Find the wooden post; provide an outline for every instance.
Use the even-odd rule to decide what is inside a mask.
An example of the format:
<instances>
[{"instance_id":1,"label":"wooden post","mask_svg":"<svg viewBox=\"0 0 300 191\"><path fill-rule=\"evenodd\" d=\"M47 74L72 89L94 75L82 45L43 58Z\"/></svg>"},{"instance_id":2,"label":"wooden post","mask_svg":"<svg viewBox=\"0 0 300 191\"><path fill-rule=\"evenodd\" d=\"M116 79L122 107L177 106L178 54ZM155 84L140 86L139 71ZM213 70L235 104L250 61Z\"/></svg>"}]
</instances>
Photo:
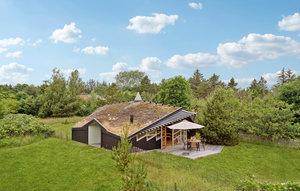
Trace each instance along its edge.
<instances>
[{"instance_id":1,"label":"wooden post","mask_svg":"<svg viewBox=\"0 0 300 191\"><path fill-rule=\"evenodd\" d=\"M161 150L163 148L163 144L164 140L162 139L164 139L163 134L163 127L161 127Z\"/></svg>"},{"instance_id":2,"label":"wooden post","mask_svg":"<svg viewBox=\"0 0 300 191\"><path fill-rule=\"evenodd\" d=\"M174 147L174 130L172 128L172 147Z\"/></svg>"}]
</instances>

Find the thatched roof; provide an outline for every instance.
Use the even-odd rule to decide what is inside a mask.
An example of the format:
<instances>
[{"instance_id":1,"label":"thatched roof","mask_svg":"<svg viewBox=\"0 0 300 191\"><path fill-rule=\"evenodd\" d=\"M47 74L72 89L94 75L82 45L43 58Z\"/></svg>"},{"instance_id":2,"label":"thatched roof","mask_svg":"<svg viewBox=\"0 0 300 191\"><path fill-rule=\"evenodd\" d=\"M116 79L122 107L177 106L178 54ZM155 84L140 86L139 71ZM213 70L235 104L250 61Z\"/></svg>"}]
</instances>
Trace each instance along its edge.
<instances>
[{"instance_id":1,"label":"thatched roof","mask_svg":"<svg viewBox=\"0 0 300 191\"><path fill-rule=\"evenodd\" d=\"M146 102L130 102L113 104L104 106L99 108L93 113L82 121L76 124L75 127L81 127L83 126L92 120L95 119L101 123L106 130L117 135L121 135L124 126L131 126L128 133L130 134L139 130L147 126L161 118L169 114L174 112L180 108L175 107L171 106L152 103ZM133 115L133 122L134 123L130 124L130 115Z\"/></svg>"}]
</instances>

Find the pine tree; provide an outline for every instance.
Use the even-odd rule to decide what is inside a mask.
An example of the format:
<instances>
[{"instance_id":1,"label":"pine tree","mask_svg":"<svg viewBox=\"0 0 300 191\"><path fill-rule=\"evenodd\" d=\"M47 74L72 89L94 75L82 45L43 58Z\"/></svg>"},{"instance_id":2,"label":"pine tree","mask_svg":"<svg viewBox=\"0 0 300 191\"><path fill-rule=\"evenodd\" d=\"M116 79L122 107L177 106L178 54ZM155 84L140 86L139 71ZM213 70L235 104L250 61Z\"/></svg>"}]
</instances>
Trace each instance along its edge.
<instances>
[{"instance_id":1,"label":"pine tree","mask_svg":"<svg viewBox=\"0 0 300 191\"><path fill-rule=\"evenodd\" d=\"M204 78L202 73L200 73L199 69L196 69L193 75L189 80L189 84L190 83L193 95L197 98L204 98L206 95L207 83Z\"/></svg>"},{"instance_id":2,"label":"pine tree","mask_svg":"<svg viewBox=\"0 0 300 191\"><path fill-rule=\"evenodd\" d=\"M200 73L199 69L196 69L193 75L189 80L189 81L191 85L192 90L196 90L198 86L199 87L201 83L201 82L205 81L204 80L203 74Z\"/></svg>"},{"instance_id":3,"label":"pine tree","mask_svg":"<svg viewBox=\"0 0 300 191\"><path fill-rule=\"evenodd\" d=\"M262 76L258 82L255 78L252 82L249 88L248 87L248 92L249 90L252 96L252 98L261 97L265 96L268 93L267 82Z\"/></svg>"},{"instance_id":4,"label":"pine tree","mask_svg":"<svg viewBox=\"0 0 300 191\"><path fill-rule=\"evenodd\" d=\"M294 72L290 69L289 69L286 71L287 81L291 81L297 78L296 77L296 76Z\"/></svg>"},{"instance_id":5,"label":"pine tree","mask_svg":"<svg viewBox=\"0 0 300 191\"><path fill-rule=\"evenodd\" d=\"M260 80L258 82L258 87L260 88L262 96L263 95L265 95L268 91L267 85L267 81L261 76Z\"/></svg>"},{"instance_id":6,"label":"pine tree","mask_svg":"<svg viewBox=\"0 0 300 191\"><path fill-rule=\"evenodd\" d=\"M236 91L237 90L236 86L237 88L238 83L236 83L233 77L232 77L228 83L227 86L229 88L231 88Z\"/></svg>"},{"instance_id":7,"label":"pine tree","mask_svg":"<svg viewBox=\"0 0 300 191\"><path fill-rule=\"evenodd\" d=\"M278 78L277 82L278 80L278 84L283 84L287 82L287 77L286 72L284 67L280 72L277 77Z\"/></svg>"}]
</instances>

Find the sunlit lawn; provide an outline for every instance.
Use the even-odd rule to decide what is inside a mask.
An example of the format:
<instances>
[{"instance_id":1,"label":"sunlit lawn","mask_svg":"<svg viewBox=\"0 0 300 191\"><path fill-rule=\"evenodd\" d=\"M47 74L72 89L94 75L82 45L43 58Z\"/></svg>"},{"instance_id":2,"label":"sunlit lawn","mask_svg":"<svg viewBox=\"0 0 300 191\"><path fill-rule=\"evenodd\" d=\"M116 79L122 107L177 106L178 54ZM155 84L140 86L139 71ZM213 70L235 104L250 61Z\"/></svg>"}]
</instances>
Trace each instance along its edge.
<instances>
[{"instance_id":1,"label":"sunlit lawn","mask_svg":"<svg viewBox=\"0 0 300 191\"><path fill-rule=\"evenodd\" d=\"M154 183L152 184L162 190L174 190L175 185L180 190L234 190L235 185L241 181L252 177L256 180L261 181L279 182L292 181L300 183L300 150L261 144L242 143L237 146L231 147L225 147L222 153L220 154L196 160L192 160L159 152L150 152L136 155L138 159L146 165L149 179ZM47 139L38 139L34 142L24 146L8 147L0 147L0 190L119 190L120 182L120 176L114 165L111 155L111 151L95 148L82 144L68 140L64 140L56 138L51 138ZM65 119L48 119L47 123L58 132L70 133L71 126L77 121L81 118L69 118L66 123Z\"/></svg>"}]
</instances>

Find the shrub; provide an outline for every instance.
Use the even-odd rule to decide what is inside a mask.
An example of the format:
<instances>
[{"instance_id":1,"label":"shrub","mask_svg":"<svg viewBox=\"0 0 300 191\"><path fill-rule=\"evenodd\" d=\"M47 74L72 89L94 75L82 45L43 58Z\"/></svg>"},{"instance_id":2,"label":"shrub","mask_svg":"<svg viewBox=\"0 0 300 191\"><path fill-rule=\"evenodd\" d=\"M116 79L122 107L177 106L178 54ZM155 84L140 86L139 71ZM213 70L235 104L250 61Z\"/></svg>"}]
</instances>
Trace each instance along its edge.
<instances>
[{"instance_id":1,"label":"shrub","mask_svg":"<svg viewBox=\"0 0 300 191\"><path fill-rule=\"evenodd\" d=\"M259 183L252 180L250 181L245 181L238 185L236 189L238 191L299 191L300 189L300 185L292 182L281 183L279 184L263 183Z\"/></svg>"},{"instance_id":2,"label":"shrub","mask_svg":"<svg viewBox=\"0 0 300 191\"><path fill-rule=\"evenodd\" d=\"M24 114L9 114L4 117L4 118L0 120L0 139L5 138L20 136L33 135L42 135L46 137L52 136L54 133L54 131L50 129L36 118L32 116Z\"/></svg>"},{"instance_id":3,"label":"shrub","mask_svg":"<svg viewBox=\"0 0 300 191\"><path fill-rule=\"evenodd\" d=\"M143 164L136 161L133 155L130 153L132 149L132 144L129 142L128 137L128 130L129 126L126 126L123 130L123 134L119 143L117 147L113 149L113 159L116 161L116 165L118 169L122 174L122 186L121 190L128 191L144 191L153 189L151 184L147 179L147 172Z\"/></svg>"},{"instance_id":4,"label":"shrub","mask_svg":"<svg viewBox=\"0 0 300 191\"><path fill-rule=\"evenodd\" d=\"M239 100L234 96L234 92L232 89L228 89L218 88L211 96L207 101L206 108L203 113L204 117L204 124L205 128L202 129L202 134L206 139L208 143L217 144L229 145L233 145L238 144L238 135L237 126L239 106Z\"/></svg>"},{"instance_id":5,"label":"shrub","mask_svg":"<svg viewBox=\"0 0 300 191\"><path fill-rule=\"evenodd\" d=\"M244 108L242 113L241 122L239 128L242 132L255 135L260 136L269 140L288 139L293 139L300 136L300 129L298 124L293 124L293 112L290 105L286 103L271 96L267 96L263 98L257 98L253 100L253 102L246 104Z\"/></svg>"}]
</instances>

